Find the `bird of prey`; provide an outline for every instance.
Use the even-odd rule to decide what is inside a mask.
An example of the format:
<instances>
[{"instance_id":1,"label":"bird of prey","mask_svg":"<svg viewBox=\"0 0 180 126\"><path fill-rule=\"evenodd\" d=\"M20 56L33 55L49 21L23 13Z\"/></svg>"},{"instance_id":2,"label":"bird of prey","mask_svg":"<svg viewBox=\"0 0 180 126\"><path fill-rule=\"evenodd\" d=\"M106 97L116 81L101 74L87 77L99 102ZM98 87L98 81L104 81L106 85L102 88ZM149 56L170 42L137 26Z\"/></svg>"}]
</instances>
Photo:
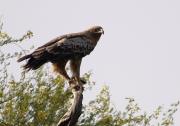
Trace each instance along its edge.
<instances>
[{"instance_id":1,"label":"bird of prey","mask_svg":"<svg viewBox=\"0 0 180 126\"><path fill-rule=\"evenodd\" d=\"M90 28L81 32L75 33L66 34L56 38L43 45L39 47L33 52L18 59L18 62L28 59L27 63L22 67L27 70L33 70L37 69L44 64L48 62L51 62L53 66L55 72L57 72L63 76L63 77L69 81L73 79L77 80L78 82L82 82L81 78L80 77L80 68L81 62L83 57L90 54L92 52L100 38L102 34L104 34L103 28L100 26L94 26ZM65 67L68 61L70 61L70 69L72 73L72 77L69 77L69 76L66 71Z\"/></svg>"}]
</instances>

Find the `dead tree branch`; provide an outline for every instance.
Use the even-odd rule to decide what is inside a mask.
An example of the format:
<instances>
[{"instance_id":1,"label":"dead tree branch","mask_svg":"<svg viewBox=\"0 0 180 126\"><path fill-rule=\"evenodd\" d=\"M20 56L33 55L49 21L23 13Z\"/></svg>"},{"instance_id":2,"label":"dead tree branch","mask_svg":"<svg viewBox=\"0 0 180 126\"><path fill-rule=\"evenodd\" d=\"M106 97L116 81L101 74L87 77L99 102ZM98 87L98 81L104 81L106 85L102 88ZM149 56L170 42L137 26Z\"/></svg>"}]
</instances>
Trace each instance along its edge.
<instances>
[{"instance_id":1,"label":"dead tree branch","mask_svg":"<svg viewBox=\"0 0 180 126\"><path fill-rule=\"evenodd\" d=\"M72 91L74 98L73 97L73 102L70 108L60 120L57 126L75 126L75 125L77 122L79 117L80 117L82 109L83 92L83 86L82 84L78 84L75 86L71 84Z\"/></svg>"}]
</instances>

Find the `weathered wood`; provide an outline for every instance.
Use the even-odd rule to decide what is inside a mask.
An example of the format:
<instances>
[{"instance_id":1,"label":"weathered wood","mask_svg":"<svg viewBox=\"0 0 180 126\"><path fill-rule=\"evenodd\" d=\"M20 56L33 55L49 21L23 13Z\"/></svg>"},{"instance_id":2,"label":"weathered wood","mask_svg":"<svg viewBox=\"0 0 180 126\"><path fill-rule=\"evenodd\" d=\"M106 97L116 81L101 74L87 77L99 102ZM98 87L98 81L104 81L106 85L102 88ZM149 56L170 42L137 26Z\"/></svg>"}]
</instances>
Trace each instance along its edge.
<instances>
[{"instance_id":1,"label":"weathered wood","mask_svg":"<svg viewBox=\"0 0 180 126\"><path fill-rule=\"evenodd\" d=\"M71 85L72 91L74 98L73 97L73 102L70 108L60 120L57 126L75 126L77 122L79 117L80 117L82 109L83 92L83 86L84 85L80 84L75 85L77 86Z\"/></svg>"}]
</instances>

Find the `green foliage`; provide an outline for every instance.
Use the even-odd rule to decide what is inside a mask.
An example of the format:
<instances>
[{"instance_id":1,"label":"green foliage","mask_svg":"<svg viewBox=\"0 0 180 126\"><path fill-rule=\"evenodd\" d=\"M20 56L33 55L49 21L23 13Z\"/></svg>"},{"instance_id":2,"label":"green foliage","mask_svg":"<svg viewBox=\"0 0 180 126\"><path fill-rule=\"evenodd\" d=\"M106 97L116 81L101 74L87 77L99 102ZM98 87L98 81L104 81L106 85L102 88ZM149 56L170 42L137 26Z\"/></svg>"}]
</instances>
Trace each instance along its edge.
<instances>
[{"instance_id":1,"label":"green foliage","mask_svg":"<svg viewBox=\"0 0 180 126\"><path fill-rule=\"evenodd\" d=\"M154 125L159 126L172 126L173 124L173 116L177 109L180 103L179 101L176 103L170 105L169 109L165 110L162 106L157 107L157 109L151 113L144 112L135 101L133 98L126 98L127 102L127 106L126 104L124 111L120 111L116 110L114 106L112 106L110 99L109 88L106 86L104 86L101 91L97 96L95 100L91 101L90 102L89 104L84 107L84 113L83 113L79 122L79 126L150 126Z\"/></svg>"},{"instance_id":2,"label":"green foliage","mask_svg":"<svg viewBox=\"0 0 180 126\"><path fill-rule=\"evenodd\" d=\"M1 110L0 112L1 116L0 118L2 123L10 125L23 125L36 126L40 125L44 126L55 125L58 121L58 120L66 111L69 106L69 99L71 95L70 91L65 91L64 88L64 79L63 81L61 77L54 78L51 76L47 76L47 71L41 70L38 71L32 74L32 76L17 82L13 81L9 82L6 87L2 90L3 94L1 96L1 102L0 106ZM9 100L4 100L7 99Z\"/></svg>"},{"instance_id":3,"label":"green foliage","mask_svg":"<svg viewBox=\"0 0 180 126\"><path fill-rule=\"evenodd\" d=\"M0 20L0 46L1 46L11 43L11 44L17 42L21 42L26 39L29 38L30 39L33 35L34 34L30 31L26 31L28 32L21 37L22 38L16 39L15 39L8 35L8 33L2 31L3 25L3 24Z\"/></svg>"},{"instance_id":4,"label":"green foliage","mask_svg":"<svg viewBox=\"0 0 180 126\"><path fill-rule=\"evenodd\" d=\"M64 79L59 76L55 77L49 72L48 68L42 68L34 72L30 72L29 74L21 73L22 75L19 80L14 79L13 75L8 72L8 66L13 62L13 58L19 57L23 53L22 51L13 53L5 52L1 51L2 46L5 46L9 44L16 43L19 47L18 43L32 36L32 32L29 32L19 39L15 39L11 37L6 33L2 31L2 23L0 26L0 126L55 126L59 120L64 114L70 106L70 100L72 96L71 92L65 87L66 83ZM106 86L104 86L96 98L83 107L83 112L79 120L78 126L143 126L150 126L154 125L163 126L170 126L174 123L173 116L177 109L179 102L172 104L168 110L164 110L162 106L159 106L154 112L150 113L144 112L135 101L133 98L127 98L127 105L123 111L119 111L111 104L110 97L109 88ZM94 84L90 79L91 73L86 73L84 76L88 83L86 89L91 89Z\"/></svg>"}]
</instances>

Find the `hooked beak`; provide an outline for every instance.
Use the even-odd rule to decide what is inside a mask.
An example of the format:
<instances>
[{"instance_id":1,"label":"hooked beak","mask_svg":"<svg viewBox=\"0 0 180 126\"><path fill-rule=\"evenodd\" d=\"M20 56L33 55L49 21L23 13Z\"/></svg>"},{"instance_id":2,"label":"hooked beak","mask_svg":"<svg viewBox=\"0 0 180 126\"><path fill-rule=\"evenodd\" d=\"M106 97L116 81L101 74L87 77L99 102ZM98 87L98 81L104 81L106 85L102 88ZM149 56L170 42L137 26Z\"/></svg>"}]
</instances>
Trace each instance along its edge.
<instances>
[{"instance_id":1,"label":"hooked beak","mask_svg":"<svg viewBox=\"0 0 180 126\"><path fill-rule=\"evenodd\" d=\"M104 34L104 30L102 29L99 31L103 34Z\"/></svg>"}]
</instances>

